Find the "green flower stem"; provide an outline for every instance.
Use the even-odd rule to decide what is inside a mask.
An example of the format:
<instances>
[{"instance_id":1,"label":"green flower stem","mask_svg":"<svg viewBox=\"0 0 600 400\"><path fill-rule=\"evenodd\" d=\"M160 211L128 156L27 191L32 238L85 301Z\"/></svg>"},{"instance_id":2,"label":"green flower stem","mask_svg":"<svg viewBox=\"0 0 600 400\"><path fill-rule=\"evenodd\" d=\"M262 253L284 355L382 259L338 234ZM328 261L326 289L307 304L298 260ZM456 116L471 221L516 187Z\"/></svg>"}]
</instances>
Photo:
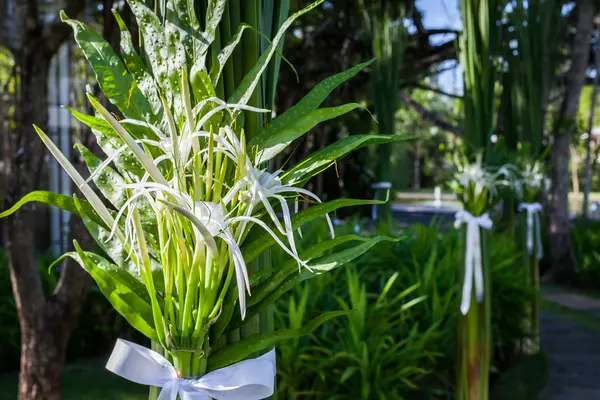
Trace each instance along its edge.
<instances>
[{"instance_id":1,"label":"green flower stem","mask_svg":"<svg viewBox=\"0 0 600 400\"><path fill-rule=\"evenodd\" d=\"M539 270L539 261L536 256L537 252L537 240L534 240L534 247L532 255L528 254L526 246L527 240L527 213L524 211L520 213L519 223L520 227L520 236L521 250L523 253L523 264L529 271L528 278L528 282L530 290L531 300L528 306L525 323L525 327L529 335L522 347L525 354L535 354L539 352Z\"/></svg>"},{"instance_id":2,"label":"green flower stem","mask_svg":"<svg viewBox=\"0 0 600 400\"><path fill-rule=\"evenodd\" d=\"M250 71L256 63L259 57L260 48L259 47L259 39L256 34L252 35L245 35L242 39L243 58L242 63L244 72ZM259 29L259 14L260 2L246 0L241 2L241 11L244 22L253 27ZM245 113L245 119L244 128L248 141L257 134L260 127L260 116L256 113ZM254 106L262 106L259 95L259 90L255 90L248 104Z\"/></svg>"},{"instance_id":3,"label":"green flower stem","mask_svg":"<svg viewBox=\"0 0 600 400\"><path fill-rule=\"evenodd\" d=\"M489 376L492 344L491 337L491 298L489 245L491 236L489 231L480 228L482 250L482 264L484 284L484 296L482 301L478 303L473 292L470 308L466 315L459 315L457 357L457 377L456 400L487 400L489 389ZM466 250L466 226L462 228L463 232L461 243L461 280L464 279L464 265Z\"/></svg>"},{"instance_id":4,"label":"green flower stem","mask_svg":"<svg viewBox=\"0 0 600 400\"><path fill-rule=\"evenodd\" d=\"M511 193L504 196L503 210L502 215L502 224L501 228L508 233L514 238L515 230L515 222L516 216L515 209L516 203L514 194Z\"/></svg>"},{"instance_id":5,"label":"green flower stem","mask_svg":"<svg viewBox=\"0 0 600 400\"><path fill-rule=\"evenodd\" d=\"M190 351L176 351L172 352L173 358L173 364L181 378L182 377L187 378L191 378L195 377L194 371L192 371L192 354L195 354Z\"/></svg>"},{"instance_id":6,"label":"green flower stem","mask_svg":"<svg viewBox=\"0 0 600 400\"><path fill-rule=\"evenodd\" d=\"M530 282L532 290L532 299L530 309L530 331L532 336L530 350L532 354L538 353L540 349L539 342L539 261L535 255L530 256L530 263L531 267L530 272Z\"/></svg>"}]
</instances>

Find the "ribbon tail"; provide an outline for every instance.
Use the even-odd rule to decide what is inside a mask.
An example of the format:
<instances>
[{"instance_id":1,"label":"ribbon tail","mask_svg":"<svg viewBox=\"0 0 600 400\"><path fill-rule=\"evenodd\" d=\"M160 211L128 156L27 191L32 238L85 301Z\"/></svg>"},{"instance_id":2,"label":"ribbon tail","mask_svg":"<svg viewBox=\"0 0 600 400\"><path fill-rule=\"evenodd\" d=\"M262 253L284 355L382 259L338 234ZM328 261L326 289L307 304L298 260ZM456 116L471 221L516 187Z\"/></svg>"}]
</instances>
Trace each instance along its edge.
<instances>
[{"instance_id":1,"label":"ribbon tail","mask_svg":"<svg viewBox=\"0 0 600 400\"><path fill-rule=\"evenodd\" d=\"M371 215L373 221L376 221L377 219L377 204L373 204L372 206ZM375 190L374 199L374 200L378 200L378 190Z\"/></svg>"},{"instance_id":2,"label":"ribbon tail","mask_svg":"<svg viewBox=\"0 0 600 400\"><path fill-rule=\"evenodd\" d=\"M534 247L533 243L534 225L533 213L531 209L528 208L526 212L527 212L527 250L529 255L533 255Z\"/></svg>"},{"instance_id":3,"label":"ribbon tail","mask_svg":"<svg viewBox=\"0 0 600 400\"><path fill-rule=\"evenodd\" d=\"M474 256L474 261L473 261L475 289L476 300L479 304L483 300L484 290L482 263L481 241L480 234L480 230L477 225L474 229Z\"/></svg>"},{"instance_id":4,"label":"ribbon tail","mask_svg":"<svg viewBox=\"0 0 600 400\"><path fill-rule=\"evenodd\" d=\"M468 223L467 228L466 246L465 257L465 268L463 285L461 307L460 305L461 312L464 316L468 313L470 306L472 292L473 278L473 249L472 224Z\"/></svg>"},{"instance_id":5,"label":"ribbon tail","mask_svg":"<svg viewBox=\"0 0 600 400\"><path fill-rule=\"evenodd\" d=\"M173 380L168 382L163 386L163 387L161 391L157 400L177 400L177 396L180 391L179 385L177 381Z\"/></svg>"},{"instance_id":6,"label":"ribbon tail","mask_svg":"<svg viewBox=\"0 0 600 400\"><path fill-rule=\"evenodd\" d=\"M211 397L210 397L206 394L202 392L191 392L180 389L179 391L180 399L183 400L211 400Z\"/></svg>"},{"instance_id":7,"label":"ribbon tail","mask_svg":"<svg viewBox=\"0 0 600 400\"><path fill-rule=\"evenodd\" d=\"M537 252L536 256L539 261L543 256L543 247L541 235L541 225L539 213L537 213L535 219L536 231Z\"/></svg>"},{"instance_id":8,"label":"ribbon tail","mask_svg":"<svg viewBox=\"0 0 600 400\"><path fill-rule=\"evenodd\" d=\"M465 315L469 312L471 298L472 288L472 263L467 261L465 265L464 284L463 282L462 299L460 309L462 314Z\"/></svg>"}]
</instances>

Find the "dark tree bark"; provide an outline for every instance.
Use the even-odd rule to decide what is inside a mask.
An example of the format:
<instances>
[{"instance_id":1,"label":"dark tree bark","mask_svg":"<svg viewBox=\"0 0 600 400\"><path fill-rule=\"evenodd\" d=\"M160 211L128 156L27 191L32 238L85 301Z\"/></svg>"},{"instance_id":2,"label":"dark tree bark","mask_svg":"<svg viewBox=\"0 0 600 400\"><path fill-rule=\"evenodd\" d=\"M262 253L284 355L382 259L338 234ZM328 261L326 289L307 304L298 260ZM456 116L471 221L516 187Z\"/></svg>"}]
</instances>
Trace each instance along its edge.
<instances>
[{"instance_id":1,"label":"dark tree bark","mask_svg":"<svg viewBox=\"0 0 600 400\"><path fill-rule=\"evenodd\" d=\"M550 250L551 268L549 272L551 280L568 284L574 283L576 278L574 268L575 264L570 234L569 203L568 196L570 189L570 177L569 173L570 157L570 145L572 132L575 126L576 114L589 60L589 51L592 32L595 7L594 0L577 0L577 12L576 33L572 48L570 69L566 78L566 89L555 129L551 155L552 169L552 185L549 215L550 225Z\"/></svg>"},{"instance_id":2,"label":"dark tree bark","mask_svg":"<svg viewBox=\"0 0 600 400\"><path fill-rule=\"evenodd\" d=\"M71 332L76 323L89 286L89 276L76 264L69 262L64 263L55 291L49 294L44 292L35 253L35 218L32 207L27 207L4 222L4 239L9 258L10 276L21 329L21 357L18 394L20 400L58 400L62 398L62 374L67 343ZM11 43L7 43L14 56L19 81L13 101L16 113L10 117L15 126L3 132L4 138L2 157L5 207L9 207L29 192L38 188L46 151L33 129L32 124L45 128L48 120L47 104L48 70L51 58L70 35L70 28L56 18L54 22L46 23L40 14L35 0L16 2L16 21L3 21L16 23L19 35L19 46L10 48ZM65 11L73 18L83 9L85 1L71 0L66 3ZM87 241L81 222L73 217L70 229L74 236Z\"/></svg>"},{"instance_id":3,"label":"dark tree bark","mask_svg":"<svg viewBox=\"0 0 600 400\"><path fill-rule=\"evenodd\" d=\"M591 150L593 138L592 132L594 127L594 120L598 88L598 75L600 72L600 44L596 42L594 54L595 67L596 73L593 78L593 88L591 98L588 125L588 136L586 140L586 150L584 176L584 188L583 207L582 212L584 220L589 220L589 198L592 182L592 174L591 176L592 165ZM600 40L600 32L596 31L596 41Z\"/></svg>"}]
</instances>

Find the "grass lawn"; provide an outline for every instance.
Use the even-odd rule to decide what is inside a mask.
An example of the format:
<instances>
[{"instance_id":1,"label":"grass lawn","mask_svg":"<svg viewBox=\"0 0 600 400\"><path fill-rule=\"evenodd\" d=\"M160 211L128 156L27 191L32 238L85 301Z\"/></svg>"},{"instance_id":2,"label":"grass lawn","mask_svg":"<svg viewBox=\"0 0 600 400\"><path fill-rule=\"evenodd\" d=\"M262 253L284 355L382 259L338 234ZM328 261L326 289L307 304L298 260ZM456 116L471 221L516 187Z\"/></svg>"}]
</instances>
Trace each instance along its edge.
<instances>
[{"instance_id":1,"label":"grass lawn","mask_svg":"<svg viewBox=\"0 0 600 400\"><path fill-rule=\"evenodd\" d=\"M148 400L148 387L132 383L109 372L104 369L105 360L88 360L71 364L66 367L63 386L64 390L64 400ZM0 388L1 398L7 400L12 400L17 398L17 373L0 375Z\"/></svg>"},{"instance_id":2,"label":"grass lawn","mask_svg":"<svg viewBox=\"0 0 600 400\"><path fill-rule=\"evenodd\" d=\"M132 383L109 372L104 369L104 360L95 359L77 362L66 367L64 379L64 400L148 400L148 387ZM546 375L546 359L544 353L536 355L524 357L512 368L496 382L490 393L491 400L530 400L536 398L545 385ZM0 391L2 400L13 400L17 398L17 373L0 375Z\"/></svg>"}]
</instances>

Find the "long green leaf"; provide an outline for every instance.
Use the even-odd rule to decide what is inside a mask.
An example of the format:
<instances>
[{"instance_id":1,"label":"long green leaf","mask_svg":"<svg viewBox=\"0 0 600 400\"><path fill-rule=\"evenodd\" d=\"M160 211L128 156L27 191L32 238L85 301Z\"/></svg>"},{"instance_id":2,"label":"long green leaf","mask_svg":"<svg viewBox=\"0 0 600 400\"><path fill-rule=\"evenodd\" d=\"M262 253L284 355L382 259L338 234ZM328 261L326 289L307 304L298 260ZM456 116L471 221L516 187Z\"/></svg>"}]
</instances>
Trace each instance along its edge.
<instances>
[{"instance_id":1,"label":"long green leaf","mask_svg":"<svg viewBox=\"0 0 600 400\"><path fill-rule=\"evenodd\" d=\"M138 87L148 101L152 108L155 117L151 121L156 124L162 120L162 106L154 80L148 71L143 61L136 51L130 32L117 10L113 9L112 11L121 32L120 44L122 57L129 72L133 77Z\"/></svg>"},{"instance_id":2,"label":"long green leaf","mask_svg":"<svg viewBox=\"0 0 600 400\"><path fill-rule=\"evenodd\" d=\"M127 130L112 116L108 110L102 106L98 100L94 98L91 94L87 94L88 99L92 105L101 116L111 127L120 138L125 143L154 181L160 184L168 185L167 181L153 161L140 147L135 140Z\"/></svg>"},{"instance_id":3,"label":"long green leaf","mask_svg":"<svg viewBox=\"0 0 600 400\"><path fill-rule=\"evenodd\" d=\"M301 282L315 277L339 267L351 261L365 253L378 243L386 241L398 241L400 239L383 236L379 236L365 240L365 242L332 254L321 257L307 264L312 271L304 270L298 274L292 275L274 289L268 294L262 293L263 300L252 306L247 306L246 318L251 318L265 308L274 303L284 294ZM228 324L227 329L236 329L241 322L237 316Z\"/></svg>"},{"instance_id":4,"label":"long green leaf","mask_svg":"<svg viewBox=\"0 0 600 400\"><path fill-rule=\"evenodd\" d=\"M78 209L73 198L69 196L46 191L35 191L29 193L23 197L9 209L1 213L0 214L0 218L4 218L9 216L16 212L27 203L33 202L37 202L56 207L62 210L67 211L74 215L81 216L80 211L84 214L92 218L95 216L95 222L99 224L103 224L103 221L98 217L93 208L87 200L79 200L81 205L81 209Z\"/></svg>"},{"instance_id":5,"label":"long green leaf","mask_svg":"<svg viewBox=\"0 0 600 400\"><path fill-rule=\"evenodd\" d=\"M196 56L204 63L203 59L210 46L215 39L218 26L221 21L227 2L226 0L208 0L208 4L205 22L205 31L203 32L202 39L196 41L197 45L197 52Z\"/></svg>"},{"instance_id":6,"label":"long green leaf","mask_svg":"<svg viewBox=\"0 0 600 400\"><path fill-rule=\"evenodd\" d=\"M90 173L94 174L93 179L96 186L104 196L118 209L124 206L128 197L127 190L122 187L127 183L123 177L109 166L102 166L102 161L83 145L77 144L76 146L82 155ZM137 200L136 207L140 214L142 225L145 231L150 234L152 239L158 237L158 231L156 219L151 205L143 196ZM96 171L99 167L103 167L100 173Z\"/></svg>"},{"instance_id":7,"label":"long green leaf","mask_svg":"<svg viewBox=\"0 0 600 400\"><path fill-rule=\"evenodd\" d=\"M343 157L352 151L367 145L373 145L397 142L401 142L415 139L415 137L400 135L380 135L370 134L368 135L352 135L339 140L333 144L321 150L314 153L303 161L284 173L282 176L282 180L290 184L300 185L307 181L312 177L318 174L334 164L335 161Z\"/></svg>"},{"instance_id":8,"label":"long green leaf","mask_svg":"<svg viewBox=\"0 0 600 400\"><path fill-rule=\"evenodd\" d=\"M76 168L72 165L68 159L60 150L41 129L34 125L35 131L51 153L69 176L78 187L105 224L110 227L114 221L112 216L107 208L99 197L79 173Z\"/></svg>"},{"instance_id":9,"label":"long green leaf","mask_svg":"<svg viewBox=\"0 0 600 400\"><path fill-rule=\"evenodd\" d=\"M81 144L76 144L91 174L95 174L93 180L97 187L103 195L106 198L118 209L122 207L128 199L125 192L122 188L125 183L125 181L122 176L115 171L109 166L104 166L100 172L97 172L98 168L102 167L102 161L97 157L87 148Z\"/></svg>"},{"instance_id":10,"label":"long green leaf","mask_svg":"<svg viewBox=\"0 0 600 400\"><path fill-rule=\"evenodd\" d=\"M305 96L296 104L284 113L276 118L253 138L249 144L249 148L257 147L260 149L266 148L265 142L272 142L272 137L278 136L279 132L287 130L287 127L300 121L306 116L316 110L331 93L335 89L344 82L353 77L359 72L371 64L375 60L371 60L355 66L345 71L332 76L325 79L318 84Z\"/></svg>"},{"instance_id":11,"label":"long green leaf","mask_svg":"<svg viewBox=\"0 0 600 400\"><path fill-rule=\"evenodd\" d=\"M239 43L242 38L243 32L248 28L250 28L250 26L246 24L241 24L231 40L221 51L217 57L216 63L211 67L210 76L211 81L213 86L217 86L225 65L237 47Z\"/></svg>"},{"instance_id":12,"label":"long green leaf","mask_svg":"<svg viewBox=\"0 0 600 400\"><path fill-rule=\"evenodd\" d=\"M127 117L138 119L152 120L154 112L149 102L137 86L131 75L129 75L119 56L115 53L110 44L103 39L100 35L79 21L69 19L64 12L61 12L61 19L73 28L75 39L86 57L96 76L98 82L105 96Z\"/></svg>"},{"instance_id":13,"label":"long green leaf","mask_svg":"<svg viewBox=\"0 0 600 400\"><path fill-rule=\"evenodd\" d=\"M321 257L313 262L308 264L312 271L304 270L300 275L300 281L307 280L332 270L351 261L365 253L378 243L385 242L396 242L402 239L383 236L376 236L362 243L339 252Z\"/></svg>"},{"instance_id":14,"label":"long green leaf","mask_svg":"<svg viewBox=\"0 0 600 400\"><path fill-rule=\"evenodd\" d=\"M104 295L118 312L137 330L152 340L158 340L154 326L152 312L152 308L147 299L147 291L144 296L145 287L138 282L134 277L130 276L127 272L94 253L84 252L76 241L73 243L77 251L65 254L72 258L80 264L93 278Z\"/></svg>"},{"instance_id":15,"label":"long green leaf","mask_svg":"<svg viewBox=\"0 0 600 400\"><path fill-rule=\"evenodd\" d=\"M240 361L246 358L253 353L270 348L282 341L301 337L310 333L324 323L333 318L349 314L345 311L334 311L325 313L309 322L299 329L285 329L273 332L257 334L228 346L210 356L208 360L208 366L209 370L213 370L227 366Z\"/></svg>"},{"instance_id":16,"label":"long green leaf","mask_svg":"<svg viewBox=\"0 0 600 400\"><path fill-rule=\"evenodd\" d=\"M97 223L97 219L83 213L81 207L81 200L74 198L75 205L79 213L86 228L96 243L112 261L121 268L125 270L132 276L140 282L143 282L139 269L128 253L121 240L114 236L110 236L110 228ZM151 268L156 287L160 289L164 287L162 271L162 267L156 260L156 255L153 251L151 254ZM150 226L144 226L146 233L145 237L149 243L150 250L158 248L156 241L156 233L152 234L157 228Z\"/></svg>"},{"instance_id":17,"label":"long green leaf","mask_svg":"<svg viewBox=\"0 0 600 400\"><path fill-rule=\"evenodd\" d=\"M167 46L164 34L164 29L159 18L142 0L129 0L128 3L135 17L140 30L143 43L144 53L151 66L153 76L155 80L162 89L168 101L172 101L172 88L170 87Z\"/></svg>"},{"instance_id":18,"label":"long green leaf","mask_svg":"<svg viewBox=\"0 0 600 400\"><path fill-rule=\"evenodd\" d=\"M167 65L167 72L170 86L172 93L172 100L171 107L177 121L185 119L182 96L180 88L181 84L180 80L181 70L187 70L186 53L181 36L187 37L184 31L168 21L165 21L164 27L164 31L166 39L166 47L168 60Z\"/></svg>"},{"instance_id":19,"label":"long green leaf","mask_svg":"<svg viewBox=\"0 0 600 400\"><path fill-rule=\"evenodd\" d=\"M365 108L361 105L356 103L351 103L336 107L317 109L292 120L286 125L281 121L281 129L274 131L270 129L264 137L261 132L255 137L257 144L258 153L256 163L260 164L273 158L287 147L296 139L308 132L318 124L325 121L338 117L358 108ZM254 153L254 148L250 150Z\"/></svg>"},{"instance_id":20,"label":"long green leaf","mask_svg":"<svg viewBox=\"0 0 600 400\"><path fill-rule=\"evenodd\" d=\"M262 301L265 297L279 286L286 278L295 273L298 273L298 265L294 258L286 261L283 265L279 267L273 275L256 287L251 287L252 296L247 300L247 307L250 307ZM356 235L350 234L321 242L300 253L301 259L307 262L321 256L326 252L342 244L352 241L368 241L371 239Z\"/></svg>"},{"instance_id":21,"label":"long green leaf","mask_svg":"<svg viewBox=\"0 0 600 400\"><path fill-rule=\"evenodd\" d=\"M128 177L135 182L145 174L145 170L134 154L129 149L121 150L125 143L116 133L108 123L103 119L82 113L68 107L64 107L78 120L90 128L96 137L97 142L100 147L107 156L113 156L116 152L120 151L120 153L114 157L113 161L118 170L121 175ZM135 132L131 132L133 137Z\"/></svg>"}]
</instances>

